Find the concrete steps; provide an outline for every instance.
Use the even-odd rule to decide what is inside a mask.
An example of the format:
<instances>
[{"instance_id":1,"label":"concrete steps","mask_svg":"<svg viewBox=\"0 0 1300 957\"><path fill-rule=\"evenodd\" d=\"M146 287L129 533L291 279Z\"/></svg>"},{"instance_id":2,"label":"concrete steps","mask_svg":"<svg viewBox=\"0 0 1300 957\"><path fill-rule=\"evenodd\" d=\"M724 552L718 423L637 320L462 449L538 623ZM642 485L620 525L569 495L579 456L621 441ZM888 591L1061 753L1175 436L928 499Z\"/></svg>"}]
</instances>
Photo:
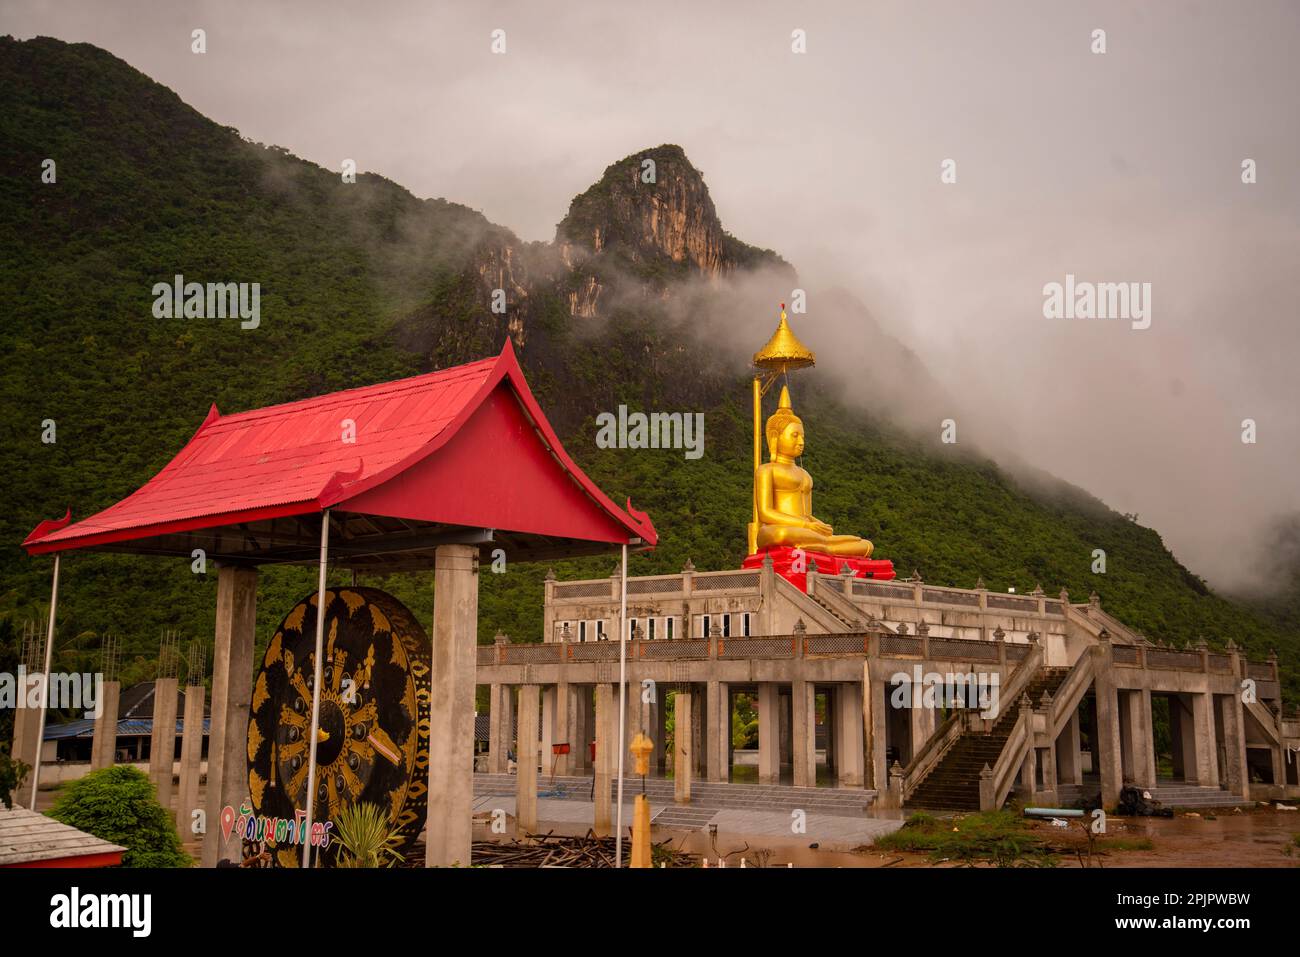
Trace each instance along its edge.
<instances>
[{"instance_id":1,"label":"concrete steps","mask_svg":"<svg viewBox=\"0 0 1300 957\"><path fill-rule=\"evenodd\" d=\"M865 789L807 788L779 785L754 785L699 781L692 781L690 809L743 809L761 811L788 811L796 809L840 816L859 816L875 798L875 791ZM590 777L565 776L556 778L553 786L548 777L539 778L538 793L543 795L572 800L590 801L592 783ZM516 788L514 775L492 774L475 774L475 795L514 795ZM652 804L674 805L674 783L671 779L653 778L646 781L645 792ZM629 776L624 781L624 798L628 801L642 790L641 779ZM611 797L616 794L616 782L611 782ZM551 790L564 793L550 795Z\"/></svg>"},{"instance_id":2,"label":"concrete steps","mask_svg":"<svg viewBox=\"0 0 1300 957\"><path fill-rule=\"evenodd\" d=\"M985 765L995 766L1019 717L1018 702L1006 702L1001 718L990 732L967 732L960 737L905 802L905 807L930 810L978 810L980 803L980 774ZM1025 691L1036 706L1045 691L1055 692L1068 674L1068 668L1041 668Z\"/></svg>"},{"instance_id":3,"label":"concrete steps","mask_svg":"<svg viewBox=\"0 0 1300 957\"><path fill-rule=\"evenodd\" d=\"M673 805L666 806L654 815L651 822L653 826L685 830L703 830L709 822L717 813L717 809Z\"/></svg>"}]
</instances>

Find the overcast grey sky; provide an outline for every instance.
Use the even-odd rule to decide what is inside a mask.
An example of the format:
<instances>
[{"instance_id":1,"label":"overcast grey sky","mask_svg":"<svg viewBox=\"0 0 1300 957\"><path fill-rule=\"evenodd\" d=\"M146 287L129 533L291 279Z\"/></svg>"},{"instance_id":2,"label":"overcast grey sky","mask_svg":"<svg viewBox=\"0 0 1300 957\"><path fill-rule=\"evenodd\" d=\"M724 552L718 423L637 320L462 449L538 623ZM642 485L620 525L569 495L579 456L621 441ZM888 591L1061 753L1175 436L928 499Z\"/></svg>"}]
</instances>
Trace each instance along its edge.
<instances>
[{"instance_id":1,"label":"overcast grey sky","mask_svg":"<svg viewBox=\"0 0 1300 957\"><path fill-rule=\"evenodd\" d=\"M571 198L621 156L663 142L678 142L704 172L725 227L749 243L777 249L800 270L810 300L799 331L818 350L854 332L817 321L817 290L838 282L858 294L884 327L911 346L955 395L959 442L991 426L1029 461L1087 489L1158 530L1182 560L1217 585L1237 585L1254 571L1261 528L1278 514L1300 510L1300 319L1294 282L1300 271L1300 2L1011 3L616 3L600 2L436 3L0 2L0 31L97 43L158 80L212 119L334 169L346 156L424 196L441 196L470 205L527 239L550 239ZM1150 329L1134 330L1127 321L1044 319L1042 287L1069 272L1086 281L1152 283ZM190 32L206 29L208 53L190 53ZM1242 444L1241 422L1256 419L1258 443ZM506 55L491 53L491 31L506 30ZM1258 183L1242 184L1241 162L1257 162ZM956 160L957 182L940 182L940 163ZM791 52L794 29L806 30L807 53ZM1091 53L1095 29L1106 30L1106 54Z\"/></svg>"}]
</instances>

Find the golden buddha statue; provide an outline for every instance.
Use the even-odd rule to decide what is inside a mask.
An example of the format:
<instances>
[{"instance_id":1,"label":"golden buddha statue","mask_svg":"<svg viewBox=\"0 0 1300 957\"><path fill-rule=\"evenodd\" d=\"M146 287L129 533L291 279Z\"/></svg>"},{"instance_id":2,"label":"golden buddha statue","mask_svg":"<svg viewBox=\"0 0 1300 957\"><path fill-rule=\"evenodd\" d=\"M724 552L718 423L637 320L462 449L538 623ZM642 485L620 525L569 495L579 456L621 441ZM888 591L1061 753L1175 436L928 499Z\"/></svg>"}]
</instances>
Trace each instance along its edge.
<instances>
[{"instance_id":1,"label":"golden buddha statue","mask_svg":"<svg viewBox=\"0 0 1300 957\"><path fill-rule=\"evenodd\" d=\"M754 479L754 498L757 548L788 546L839 556L867 558L872 554L873 545L870 541L851 535L836 535L830 525L819 520L812 513L811 505L813 482L812 476L795 461L805 448L805 435L802 422L792 410L788 387L782 386L778 409L766 421L765 434L769 451L769 462L757 466Z\"/></svg>"}]
</instances>

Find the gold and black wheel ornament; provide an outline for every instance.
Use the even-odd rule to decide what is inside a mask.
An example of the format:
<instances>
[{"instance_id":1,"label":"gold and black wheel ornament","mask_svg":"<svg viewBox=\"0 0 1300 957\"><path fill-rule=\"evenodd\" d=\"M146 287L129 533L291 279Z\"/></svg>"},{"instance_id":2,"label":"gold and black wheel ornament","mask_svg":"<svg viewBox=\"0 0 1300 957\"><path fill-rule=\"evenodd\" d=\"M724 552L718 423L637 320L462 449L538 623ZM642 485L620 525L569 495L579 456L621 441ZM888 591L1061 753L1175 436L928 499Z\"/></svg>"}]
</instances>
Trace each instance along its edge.
<instances>
[{"instance_id":1,"label":"gold and black wheel ornament","mask_svg":"<svg viewBox=\"0 0 1300 957\"><path fill-rule=\"evenodd\" d=\"M397 850L405 852L421 832L426 819L431 645L428 637L409 610L394 597L375 588L333 588L326 592L324 653L317 752L314 822L332 822L343 809L358 802L376 803L388 813L390 823L403 840ZM310 732L315 661L317 595L313 593L295 606L273 635L253 687L247 747L251 807L257 817L292 821L307 808ZM276 866L300 866L302 843L276 840L268 833L271 856ZM336 841L325 852L312 855L328 865L335 857Z\"/></svg>"}]
</instances>

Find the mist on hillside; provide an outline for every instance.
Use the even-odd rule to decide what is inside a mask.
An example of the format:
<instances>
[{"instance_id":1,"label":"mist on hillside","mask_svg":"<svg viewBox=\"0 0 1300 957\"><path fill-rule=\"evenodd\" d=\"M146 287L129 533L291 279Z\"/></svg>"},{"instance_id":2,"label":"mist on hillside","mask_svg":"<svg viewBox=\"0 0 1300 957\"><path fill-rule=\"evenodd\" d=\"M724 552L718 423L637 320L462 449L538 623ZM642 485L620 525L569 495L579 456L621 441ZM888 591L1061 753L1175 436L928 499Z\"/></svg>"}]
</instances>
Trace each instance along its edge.
<instances>
[{"instance_id":1,"label":"mist on hillside","mask_svg":"<svg viewBox=\"0 0 1300 957\"><path fill-rule=\"evenodd\" d=\"M705 175L724 227L748 243L776 250L797 269L809 310L791 320L820 360L813 374L840 384L845 398L937 441L942 419L956 420L958 441L1032 483L1035 469L1059 476L1159 531L1180 561L1220 589L1267 589L1284 578L1273 531L1300 508L1299 325L1290 281L1300 257L1300 131L1293 100L1299 81L1300 8L1283 0L1253 4L1248 18L1230 6L1193 2L1172 9L1112 2L1045 9L1020 3L822 4L808 11L777 2L747 4L745 17L699 4L661 5L654 15L628 16L595 1L554 8L400 4L405 30L341 2L308 19L278 6L203 9L210 51L202 58L189 53L190 12L146 5L107 17L98 2L8 3L7 28L22 37L44 33L99 44L166 85L207 116L335 171L345 156L420 195L463 203L528 240L549 241L569 202L615 160L651 143L678 142ZM1071 274L1084 281L1152 283L1151 327L1139 331L1125 321L1044 319L1042 288ZM768 336L785 291L760 277L711 309L716 347L742 363ZM510 52L491 56L489 33L505 28ZM792 54L791 29L806 31L807 54ZM1089 49L1096 28L1109 37L1104 56ZM941 182L941 163L955 160L956 182ZM1255 182L1242 183L1245 160L1258 167ZM938 388L917 390L922 368ZM1255 442L1241 441L1251 419Z\"/></svg>"}]
</instances>

